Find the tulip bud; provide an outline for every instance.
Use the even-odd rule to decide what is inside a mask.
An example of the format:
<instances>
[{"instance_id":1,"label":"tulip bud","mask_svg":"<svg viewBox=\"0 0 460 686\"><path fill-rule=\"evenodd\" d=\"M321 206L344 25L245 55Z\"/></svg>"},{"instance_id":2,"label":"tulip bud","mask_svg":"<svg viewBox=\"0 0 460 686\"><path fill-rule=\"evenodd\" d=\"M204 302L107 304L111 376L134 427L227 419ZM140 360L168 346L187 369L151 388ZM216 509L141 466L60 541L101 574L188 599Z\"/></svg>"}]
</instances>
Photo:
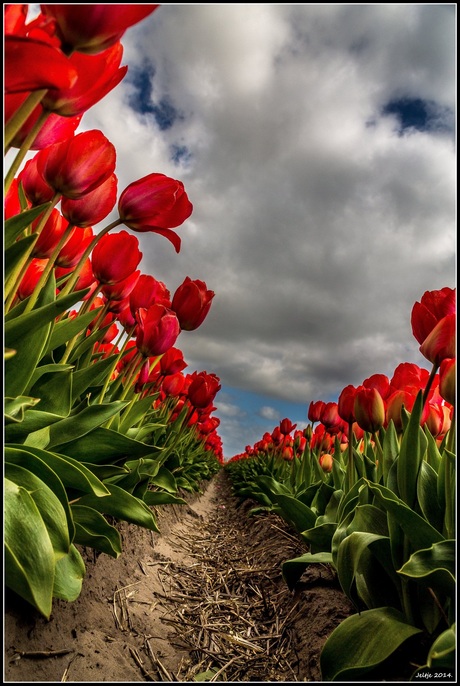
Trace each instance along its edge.
<instances>
[{"instance_id":1,"label":"tulip bud","mask_svg":"<svg viewBox=\"0 0 460 686\"><path fill-rule=\"evenodd\" d=\"M354 411L358 425L364 430L372 433L378 430L383 426L385 419L385 406L382 398L378 390L374 388L368 389L364 387L357 390L354 405Z\"/></svg>"}]
</instances>

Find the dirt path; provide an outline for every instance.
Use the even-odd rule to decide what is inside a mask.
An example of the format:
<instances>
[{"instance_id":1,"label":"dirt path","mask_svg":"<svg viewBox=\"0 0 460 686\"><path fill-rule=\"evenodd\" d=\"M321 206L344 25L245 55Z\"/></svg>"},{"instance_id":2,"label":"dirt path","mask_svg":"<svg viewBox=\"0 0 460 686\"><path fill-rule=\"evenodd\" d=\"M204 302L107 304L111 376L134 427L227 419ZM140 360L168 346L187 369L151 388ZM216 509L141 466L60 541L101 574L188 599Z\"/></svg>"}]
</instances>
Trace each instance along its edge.
<instances>
[{"instance_id":1,"label":"dirt path","mask_svg":"<svg viewBox=\"0 0 460 686\"><path fill-rule=\"evenodd\" d=\"M223 681L320 681L319 654L325 639L351 609L328 568L312 569L299 594L290 593L281 577L280 563L307 550L304 545L276 514L247 517L253 502L240 505L232 495L226 474L221 472L199 497L191 497L189 505L164 507L158 510L159 535L128 524L122 524L123 554L117 561L103 554L89 561L81 595L74 603L56 602L49 622L12 594L6 595L4 681L134 682L139 681L163 682L204 680Z\"/></svg>"}]
</instances>

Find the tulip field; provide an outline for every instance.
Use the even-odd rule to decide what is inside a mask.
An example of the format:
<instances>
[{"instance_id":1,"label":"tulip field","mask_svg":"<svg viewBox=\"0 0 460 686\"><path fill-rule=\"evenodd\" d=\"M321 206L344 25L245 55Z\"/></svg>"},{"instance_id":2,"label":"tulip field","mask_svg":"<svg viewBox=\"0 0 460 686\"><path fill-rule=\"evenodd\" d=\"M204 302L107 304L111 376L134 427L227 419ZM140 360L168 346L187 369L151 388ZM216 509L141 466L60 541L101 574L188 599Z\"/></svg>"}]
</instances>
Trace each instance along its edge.
<instances>
[{"instance_id":1,"label":"tulip field","mask_svg":"<svg viewBox=\"0 0 460 686\"><path fill-rule=\"evenodd\" d=\"M397 360L392 378L377 372L358 386L345 386L335 403L313 399L305 411L309 424L301 430L288 418L225 463L214 402L222 383L213 371L189 372L180 345L180 333L196 331L207 319L215 294L204 281L186 276L174 293L152 275L140 272L139 232L153 241L168 239L178 254L182 244L177 230L194 212L183 183L156 170L119 190L116 173L117 151L102 130L79 131L81 117L124 79L122 39L125 31L156 11L158 5L40 5L40 13L30 20L28 4L4 6L5 109L4 140L10 163L5 172L4 211L4 505L5 585L45 619L50 619L56 600L72 603L81 595L86 573L82 547L116 558L124 554L119 525L123 521L158 533L162 529L154 513L165 504L184 505L184 493L200 493L201 485L225 470L236 498L253 501L252 517L274 513L283 519L309 552L283 562L280 574L292 593L311 565L326 565L335 571L341 588L356 610L326 638L320 657L323 681L360 681L396 656L412 668L412 680L452 681L455 677L456 624L456 478L455 461L456 289L427 290L407 313L422 366Z\"/></svg>"}]
</instances>

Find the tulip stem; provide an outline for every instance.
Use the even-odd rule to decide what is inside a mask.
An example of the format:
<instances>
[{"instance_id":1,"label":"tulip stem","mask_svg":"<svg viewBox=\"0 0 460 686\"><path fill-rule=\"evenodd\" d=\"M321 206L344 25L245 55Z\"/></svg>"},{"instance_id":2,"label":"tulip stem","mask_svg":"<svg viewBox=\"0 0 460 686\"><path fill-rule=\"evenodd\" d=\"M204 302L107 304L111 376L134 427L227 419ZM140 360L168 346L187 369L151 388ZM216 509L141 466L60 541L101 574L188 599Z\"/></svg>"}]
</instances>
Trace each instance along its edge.
<instances>
[{"instance_id":1,"label":"tulip stem","mask_svg":"<svg viewBox=\"0 0 460 686\"><path fill-rule=\"evenodd\" d=\"M423 394L422 411L425 404L426 402L437 372L439 365L436 363L434 363L426 386Z\"/></svg>"},{"instance_id":2,"label":"tulip stem","mask_svg":"<svg viewBox=\"0 0 460 686\"><path fill-rule=\"evenodd\" d=\"M445 483L444 487L445 491L445 522L446 538L451 539L455 538L455 496L454 492L455 484L455 465L446 453ZM446 446L446 450L453 454L455 449L455 414L453 414Z\"/></svg>"},{"instance_id":3,"label":"tulip stem","mask_svg":"<svg viewBox=\"0 0 460 686\"><path fill-rule=\"evenodd\" d=\"M5 132L4 139L5 149L8 149L17 133L25 123L35 108L41 101L49 89L39 89L41 90L32 91L8 122L5 127Z\"/></svg>"},{"instance_id":4,"label":"tulip stem","mask_svg":"<svg viewBox=\"0 0 460 686\"><path fill-rule=\"evenodd\" d=\"M123 346L118 354L116 355L112 365L108 372L103 388L101 392L99 400L99 404L102 404L113 374L116 368L116 366L121 359L126 349L128 344L131 337L132 336L128 335L125 340ZM119 341L124 334L124 332L121 332L119 339Z\"/></svg>"},{"instance_id":5,"label":"tulip stem","mask_svg":"<svg viewBox=\"0 0 460 686\"><path fill-rule=\"evenodd\" d=\"M16 174L35 139L49 115L49 112L43 111L25 138L18 151L5 177L5 193L7 193Z\"/></svg>"}]
</instances>

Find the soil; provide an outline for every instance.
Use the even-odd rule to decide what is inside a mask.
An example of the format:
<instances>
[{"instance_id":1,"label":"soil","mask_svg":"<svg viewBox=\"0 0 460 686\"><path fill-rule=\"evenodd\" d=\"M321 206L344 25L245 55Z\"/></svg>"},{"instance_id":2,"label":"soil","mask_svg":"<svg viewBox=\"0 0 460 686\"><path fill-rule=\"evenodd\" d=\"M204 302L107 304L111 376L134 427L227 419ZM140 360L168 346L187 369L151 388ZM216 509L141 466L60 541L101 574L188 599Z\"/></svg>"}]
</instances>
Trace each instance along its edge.
<instances>
[{"instance_id":1,"label":"soil","mask_svg":"<svg viewBox=\"0 0 460 686\"><path fill-rule=\"evenodd\" d=\"M224 682L321 681L319 657L323 644L336 626L354 610L340 589L333 571L325 565L314 565L305 573L297 590L292 594L281 576L281 563L307 551L305 543L274 512L249 516L254 503L247 500L242 503L232 495L228 475L222 470L209 482L204 482L201 493L183 495L188 504L163 506L155 509L161 534L157 534L124 522L119 525L123 543L123 554L117 559L81 547L87 570L80 597L74 602L55 601L51 618L46 620L11 591L5 594L4 647L5 657L4 682L66 681L73 682L174 682L219 681Z\"/></svg>"}]
</instances>

